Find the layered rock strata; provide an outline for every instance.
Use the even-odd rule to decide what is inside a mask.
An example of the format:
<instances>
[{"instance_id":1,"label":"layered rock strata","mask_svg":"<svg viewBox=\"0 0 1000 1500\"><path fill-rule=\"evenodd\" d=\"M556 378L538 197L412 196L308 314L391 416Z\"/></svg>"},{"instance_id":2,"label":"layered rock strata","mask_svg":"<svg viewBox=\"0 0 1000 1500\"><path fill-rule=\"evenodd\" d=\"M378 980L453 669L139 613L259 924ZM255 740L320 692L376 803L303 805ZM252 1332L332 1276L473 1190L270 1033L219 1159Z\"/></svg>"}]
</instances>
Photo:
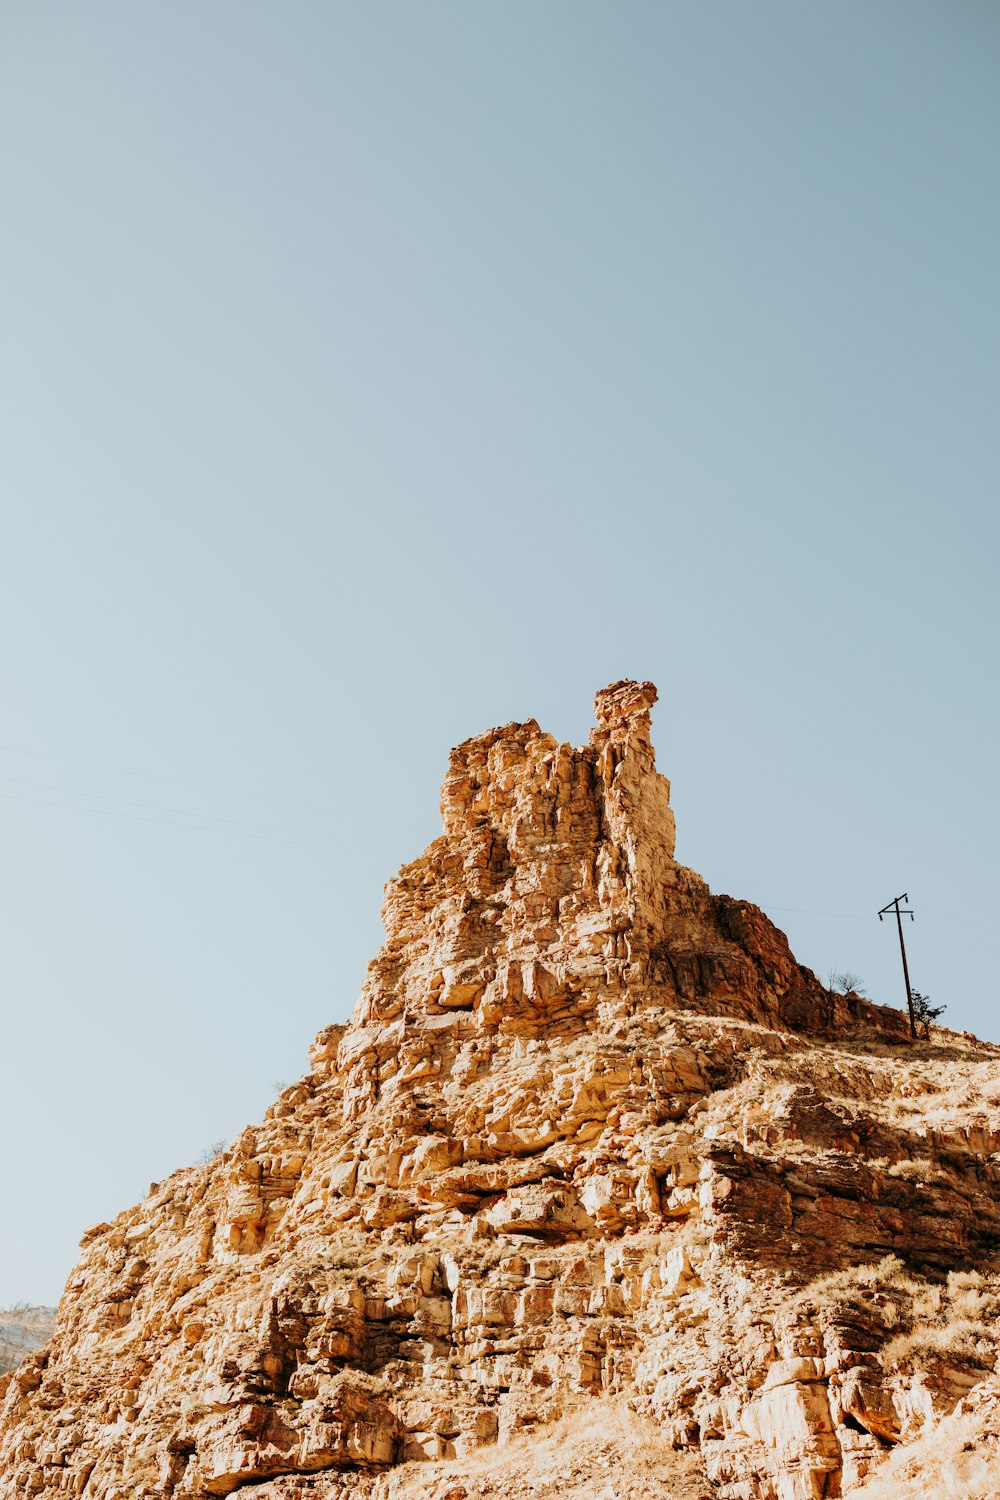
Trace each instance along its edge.
<instances>
[{"instance_id":1,"label":"layered rock strata","mask_svg":"<svg viewBox=\"0 0 1000 1500\"><path fill-rule=\"evenodd\" d=\"M372 963L350 1025L327 1027L311 1049L312 1068L217 1160L154 1184L145 1202L87 1233L50 1344L0 1381L0 1495L163 1500L253 1493L262 1500L600 1493L562 1479L491 1481L516 1466L519 1440L608 1411L625 1493L633 1451L636 1496L718 1495L726 1500L808 1500L853 1493L890 1453L991 1388L997 1309L990 1262L1000 1247L1000 1071L997 1049L943 1032L912 1047L899 1012L827 993L758 907L713 893L675 858L668 782L656 773L650 735L651 683L620 682L598 694L591 744L576 750L525 722L481 734L455 749L442 793L443 834L385 888L386 944Z\"/></svg>"}]
</instances>

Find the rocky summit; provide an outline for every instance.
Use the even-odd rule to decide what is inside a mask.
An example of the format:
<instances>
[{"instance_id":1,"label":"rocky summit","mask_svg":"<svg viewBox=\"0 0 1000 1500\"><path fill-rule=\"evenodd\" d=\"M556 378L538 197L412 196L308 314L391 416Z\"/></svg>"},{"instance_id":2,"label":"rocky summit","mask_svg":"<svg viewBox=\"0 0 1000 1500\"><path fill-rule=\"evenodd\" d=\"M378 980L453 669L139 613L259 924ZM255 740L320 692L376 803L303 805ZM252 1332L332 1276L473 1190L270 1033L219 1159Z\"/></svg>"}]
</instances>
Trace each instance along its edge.
<instances>
[{"instance_id":1,"label":"rocky summit","mask_svg":"<svg viewBox=\"0 0 1000 1500\"><path fill-rule=\"evenodd\" d=\"M1000 1245L1000 1049L938 1028L914 1044L900 1012L826 990L757 906L720 894L676 861L668 782L656 772L650 736L651 683L620 681L600 692L588 746L562 745L530 719L477 735L453 751L442 793L443 834L386 886L384 947L372 962L350 1024L326 1027L311 1050L312 1069L216 1159L152 1185L146 1201L86 1233L50 1342L0 1379L0 1496L142 1500L246 1494L264 1500L470 1500L531 1495L600 1500L814 1500L843 1495L984 1497L1000 1493L996 1254Z\"/></svg>"}]
</instances>

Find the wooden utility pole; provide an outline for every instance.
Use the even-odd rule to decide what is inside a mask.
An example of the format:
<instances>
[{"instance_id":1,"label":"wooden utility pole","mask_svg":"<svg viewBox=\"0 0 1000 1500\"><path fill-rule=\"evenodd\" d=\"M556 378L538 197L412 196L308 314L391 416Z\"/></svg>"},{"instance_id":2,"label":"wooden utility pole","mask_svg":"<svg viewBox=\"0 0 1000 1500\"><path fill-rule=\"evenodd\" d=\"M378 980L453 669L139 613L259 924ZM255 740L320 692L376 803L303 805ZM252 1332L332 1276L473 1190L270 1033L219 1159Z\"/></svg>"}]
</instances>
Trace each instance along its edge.
<instances>
[{"instance_id":1,"label":"wooden utility pole","mask_svg":"<svg viewBox=\"0 0 1000 1500\"><path fill-rule=\"evenodd\" d=\"M901 919L901 915L909 915L914 920L913 910L900 907L900 902L908 901L908 893L895 898L878 912L880 922L889 913L894 911L897 923L907 997L911 1041L916 1039L916 1029L914 1011Z\"/></svg>"}]
</instances>

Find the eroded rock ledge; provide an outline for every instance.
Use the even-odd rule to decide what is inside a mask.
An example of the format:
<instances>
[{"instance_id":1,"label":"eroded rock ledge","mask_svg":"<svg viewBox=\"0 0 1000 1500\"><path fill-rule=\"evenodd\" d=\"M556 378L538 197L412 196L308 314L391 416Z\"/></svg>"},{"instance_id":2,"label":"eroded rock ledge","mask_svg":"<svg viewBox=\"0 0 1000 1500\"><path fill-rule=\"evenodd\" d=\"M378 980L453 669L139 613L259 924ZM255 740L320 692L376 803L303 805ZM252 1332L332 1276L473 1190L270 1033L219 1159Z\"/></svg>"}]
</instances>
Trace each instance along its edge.
<instances>
[{"instance_id":1,"label":"eroded rock ledge","mask_svg":"<svg viewBox=\"0 0 1000 1500\"><path fill-rule=\"evenodd\" d=\"M943 1032L912 1048L899 1012L827 993L758 908L714 893L676 860L668 781L656 773L650 731L653 684L622 681L599 693L589 746L561 745L531 721L486 732L454 750L442 793L443 834L385 888L386 943L371 965L350 1026L328 1026L311 1049L312 1069L214 1164L178 1171L132 1210L89 1231L63 1299L55 1339L0 1383L0 1495L145 1500L250 1493L262 1500L519 1494L517 1481L490 1492L480 1454L516 1455L520 1436L612 1408L677 1455L677 1474L645 1472L636 1494L799 1500L853 1493L886 1454L972 1398L984 1403L994 1362L991 1261L1000 1246L1000 1074L996 1049ZM540 1493L579 1494L556 1476Z\"/></svg>"}]
</instances>

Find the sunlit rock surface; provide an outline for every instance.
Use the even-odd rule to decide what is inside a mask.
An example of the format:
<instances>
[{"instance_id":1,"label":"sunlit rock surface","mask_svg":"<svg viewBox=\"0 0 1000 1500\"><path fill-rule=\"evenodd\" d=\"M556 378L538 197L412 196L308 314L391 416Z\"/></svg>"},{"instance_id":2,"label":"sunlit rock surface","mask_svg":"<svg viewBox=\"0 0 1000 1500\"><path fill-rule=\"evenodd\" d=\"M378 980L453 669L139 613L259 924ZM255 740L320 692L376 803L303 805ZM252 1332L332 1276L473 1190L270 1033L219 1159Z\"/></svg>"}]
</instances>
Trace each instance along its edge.
<instances>
[{"instance_id":1,"label":"sunlit rock surface","mask_svg":"<svg viewBox=\"0 0 1000 1500\"><path fill-rule=\"evenodd\" d=\"M757 907L713 892L675 859L668 781L656 773L649 729L654 686L626 681L599 692L589 746L563 746L531 720L479 734L454 750L442 793L443 834L386 886L384 947L372 962L350 1026L328 1026L312 1046L312 1070L212 1164L178 1171L138 1206L87 1233L50 1344L0 1380L0 1495L145 1500L252 1493L260 1500L482 1500L531 1494L622 1500L805 1500L864 1493L911 1451L926 1468L935 1433L967 1433L985 1479L966 1478L969 1500L990 1480L996 1445L994 1256L1000 1246L1000 1052L939 1029L913 1046L900 1013L826 991Z\"/></svg>"}]
</instances>

